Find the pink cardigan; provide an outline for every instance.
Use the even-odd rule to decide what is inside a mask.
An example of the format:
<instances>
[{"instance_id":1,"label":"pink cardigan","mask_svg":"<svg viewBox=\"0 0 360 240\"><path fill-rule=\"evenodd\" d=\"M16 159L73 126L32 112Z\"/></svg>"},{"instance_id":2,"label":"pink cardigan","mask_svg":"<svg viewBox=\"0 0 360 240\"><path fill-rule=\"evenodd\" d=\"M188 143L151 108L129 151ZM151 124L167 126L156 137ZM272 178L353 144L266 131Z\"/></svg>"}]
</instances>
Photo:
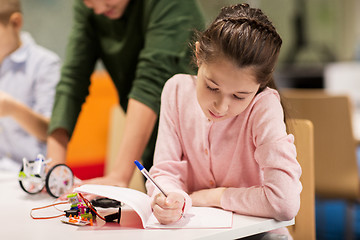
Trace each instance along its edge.
<instances>
[{"instance_id":1,"label":"pink cardigan","mask_svg":"<svg viewBox=\"0 0 360 240\"><path fill-rule=\"evenodd\" d=\"M301 173L301 168L296 159L296 152L293 135L287 135L283 117L283 111L277 90L268 88L256 96L244 112L233 118L214 123L206 118L197 101L196 92L196 76L179 74L168 80L163 90L161 101L160 122L154 158L154 165L149 172L167 192L176 191L182 193L186 199L186 206L185 211L191 207L191 199L188 194L198 190L220 187L227 187L221 199L221 205L223 209L233 211L240 214L274 218L278 220L289 220L296 216L300 206L300 194L302 186L299 180ZM150 196L154 196L157 192L148 181L146 187Z\"/></svg>"}]
</instances>

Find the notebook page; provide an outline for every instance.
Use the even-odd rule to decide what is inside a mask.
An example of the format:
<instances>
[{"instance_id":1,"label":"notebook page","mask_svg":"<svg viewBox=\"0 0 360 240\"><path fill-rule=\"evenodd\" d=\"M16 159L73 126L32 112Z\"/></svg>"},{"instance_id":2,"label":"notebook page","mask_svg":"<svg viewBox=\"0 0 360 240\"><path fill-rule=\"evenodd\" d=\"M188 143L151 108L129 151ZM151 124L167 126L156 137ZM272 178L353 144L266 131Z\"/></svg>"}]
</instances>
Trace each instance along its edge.
<instances>
[{"instance_id":1,"label":"notebook page","mask_svg":"<svg viewBox=\"0 0 360 240\"><path fill-rule=\"evenodd\" d=\"M167 228L171 229L180 228L195 228L193 229L202 228L202 229L209 228L231 228L233 219L233 212L227 211L221 209L209 207L192 207L185 215L185 217L180 219L180 220L173 224L163 225L159 223L153 214L150 217L146 224L146 228Z\"/></svg>"}]
</instances>

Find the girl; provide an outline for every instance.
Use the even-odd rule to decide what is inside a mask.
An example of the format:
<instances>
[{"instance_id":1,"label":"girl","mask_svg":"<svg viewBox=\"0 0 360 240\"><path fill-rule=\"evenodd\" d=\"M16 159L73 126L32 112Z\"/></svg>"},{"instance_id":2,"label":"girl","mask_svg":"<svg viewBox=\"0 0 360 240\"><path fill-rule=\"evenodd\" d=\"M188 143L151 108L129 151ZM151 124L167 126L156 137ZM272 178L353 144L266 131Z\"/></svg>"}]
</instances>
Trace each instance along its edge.
<instances>
[{"instance_id":1,"label":"girl","mask_svg":"<svg viewBox=\"0 0 360 240\"><path fill-rule=\"evenodd\" d=\"M176 75L167 82L163 91L159 130L154 159L154 165L149 172L168 193L167 198L156 190L151 183L147 183L148 194L153 198L152 207L155 215L160 223L167 224L177 221L191 206L212 206L242 214L286 220L292 219L298 212L302 187L300 181L301 169L296 159L296 153L293 136L286 133L283 110L278 92L274 89L273 73L282 41L272 24L259 9L250 8L248 3L222 8L220 14L205 32L200 34L195 44L195 52L198 69L197 77L186 75ZM284 227L281 233L289 234Z\"/></svg>"}]
</instances>

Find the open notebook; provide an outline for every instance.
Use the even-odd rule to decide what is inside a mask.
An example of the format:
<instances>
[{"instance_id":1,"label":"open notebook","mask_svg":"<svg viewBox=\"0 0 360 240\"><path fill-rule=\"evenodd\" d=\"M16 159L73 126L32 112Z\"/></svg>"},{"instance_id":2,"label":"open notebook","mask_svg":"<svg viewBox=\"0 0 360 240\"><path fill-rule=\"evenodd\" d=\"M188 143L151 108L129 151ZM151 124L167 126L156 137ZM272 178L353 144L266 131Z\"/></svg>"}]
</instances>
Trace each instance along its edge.
<instances>
[{"instance_id":1,"label":"open notebook","mask_svg":"<svg viewBox=\"0 0 360 240\"><path fill-rule=\"evenodd\" d=\"M206 207L193 207L185 214L184 218L182 218L174 224L164 225L160 224L152 213L150 197L142 192L131 189L112 186L87 184L74 189L75 192L78 192L92 194L117 200L127 205L137 213L141 219L143 228L231 228L232 226L233 213L231 212L216 208Z\"/></svg>"}]
</instances>

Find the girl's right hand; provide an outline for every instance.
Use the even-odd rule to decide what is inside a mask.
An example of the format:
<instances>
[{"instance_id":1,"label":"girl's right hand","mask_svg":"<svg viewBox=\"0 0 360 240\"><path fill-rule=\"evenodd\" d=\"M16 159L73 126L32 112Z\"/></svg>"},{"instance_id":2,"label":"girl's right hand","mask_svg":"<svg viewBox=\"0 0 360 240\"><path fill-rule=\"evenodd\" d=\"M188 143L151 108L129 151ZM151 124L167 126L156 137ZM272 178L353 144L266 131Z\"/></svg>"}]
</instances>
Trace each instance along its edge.
<instances>
[{"instance_id":1,"label":"girl's right hand","mask_svg":"<svg viewBox=\"0 0 360 240\"><path fill-rule=\"evenodd\" d=\"M157 194L154 199L152 203L152 207L154 215L161 224L169 224L173 223L177 221L181 218L183 213L183 209L185 202L184 196L178 193L170 192L166 198L162 193Z\"/></svg>"}]
</instances>

